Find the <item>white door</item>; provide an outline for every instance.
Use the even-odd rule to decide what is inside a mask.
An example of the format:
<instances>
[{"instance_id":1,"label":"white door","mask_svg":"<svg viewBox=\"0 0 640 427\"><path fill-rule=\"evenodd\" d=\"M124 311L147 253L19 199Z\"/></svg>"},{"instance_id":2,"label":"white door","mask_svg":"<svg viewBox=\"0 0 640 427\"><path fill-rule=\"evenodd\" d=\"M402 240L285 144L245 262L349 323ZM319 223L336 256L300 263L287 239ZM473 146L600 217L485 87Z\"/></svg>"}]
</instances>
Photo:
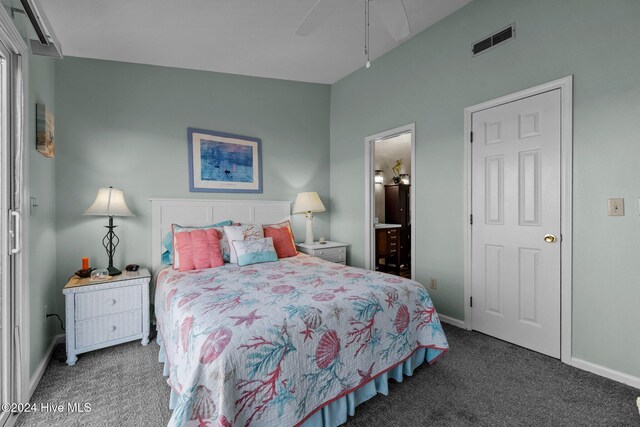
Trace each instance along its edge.
<instances>
[{"instance_id":1,"label":"white door","mask_svg":"<svg viewBox=\"0 0 640 427\"><path fill-rule=\"evenodd\" d=\"M560 228L561 118L561 89L551 91L473 113L472 118L472 302L472 319L473 329L556 358L560 358L561 232Z\"/></svg>"}]
</instances>

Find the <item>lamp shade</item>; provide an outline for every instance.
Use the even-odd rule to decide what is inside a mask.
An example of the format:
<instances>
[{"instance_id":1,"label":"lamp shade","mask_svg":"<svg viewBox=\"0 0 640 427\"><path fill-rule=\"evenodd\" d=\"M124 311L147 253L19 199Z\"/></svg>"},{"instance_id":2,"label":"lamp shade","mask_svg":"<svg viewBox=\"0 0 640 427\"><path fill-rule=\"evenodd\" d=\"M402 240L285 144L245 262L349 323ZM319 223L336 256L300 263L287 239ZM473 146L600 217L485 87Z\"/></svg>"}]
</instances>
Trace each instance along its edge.
<instances>
[{"instance_id":1,"label":"lamp shade","mask_svg":"<svg viewBox=\"0 0 640 427\"><path fill-rule=\"evenodd\" d=\"M293 214L301 214L311 212L321 212L326 210L321 200L316 192L303 192L298 194L295 201L293 210Z\"/></svg>"},{"instance_id":2,"label":"lamp shade","mask_svg":"<svg viewBox=\"0 0 640 427\"><path fill-rule=\"evenodd\" d=\"M100 188L96 198L92 205L84 212L84 215L115 216L135 216L128 208L125 202L123 191L110 187L108 188Z\"/></svg>"}]
</instances>

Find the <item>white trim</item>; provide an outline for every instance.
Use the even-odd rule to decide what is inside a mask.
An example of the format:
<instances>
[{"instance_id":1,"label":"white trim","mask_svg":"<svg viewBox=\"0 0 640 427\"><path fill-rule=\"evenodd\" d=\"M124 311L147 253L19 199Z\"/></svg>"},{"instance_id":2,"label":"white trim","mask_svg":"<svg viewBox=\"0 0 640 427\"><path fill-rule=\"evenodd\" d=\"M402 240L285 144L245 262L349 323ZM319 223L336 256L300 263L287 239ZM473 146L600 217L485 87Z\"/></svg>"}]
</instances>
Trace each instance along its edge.
<instances>
[{"instance_id":1,"label":"white trim","mask_svg":"<svg viewBox=\"0 0 640 427\"><path fill-rule=\"evenodd\" d=\"M416 230L415 215L415 190L417 179L416 163L415 122L365 137L365 215L364 219L365 235L365 269L371 270L375 268L375 230L373 226L373 216L375 212L375 189L373 185L374 157L373 143L402 134L411 133L411 179L410 198L411 232L411 278L415 280L416 276L415 272L416 258L416 243L415 234Z\"/></svg>"},{"instance_id":2,"label":"white trim","mask_svg":"<svg viewBox=\"0 0 640 427\"><path fill-rule=\"evenodd\" d=\"M61 334L55 336L52 340L48 348L40 362L37 367L33 375L30 380L27 399L26 401L29 401L33 395L41 379L44 374L49 363L52 357L55 346L65 341L65 334Z\"/></svg>"},{"instance_id":3,"label":"white trim","mask_svg":"<svg viewBox=\"0 0 640 427\"><path fill-rule=\"evenodd\" d=\"M573 357L569 360L568 364L576 368L622 383L640 390L640 377L636 377L617 370L612 369L590 362L577 358Z\"/></svg>"},{"instance_id":4,"label":"white trim","mask_svg":"<svg viewBox=\"0 0 640 427\"><path fill-rule=\"evenodd\" d=\"M465 329L466 327L465 322L462 320L454 318L444 315L438 313L439 318L442 323L446 323L460 328Z\"/></svg>"},{"instance_id":5,"label":"white trim","mask_svg":"<svg viewBox=\"0 0 640 427\"><path fill-rule=\"evenodd\" d=\"M469 219L471 214L471 145L470 137L471 127L471 115L476 112L556 89L561 89L561 121L562 125L561 138L561 257L561 361L571 365L572 356L572 217L572 192L573 106L573 76L569 75L563 78L472 106L465 108L464 113L464 147L465 167L464 216L463 220L465 245L464 260L464 300L465 322L467 330L472 330L472 314L469 300L472 294L471 287L471 227Z\"/></svg>"}]
</instances>

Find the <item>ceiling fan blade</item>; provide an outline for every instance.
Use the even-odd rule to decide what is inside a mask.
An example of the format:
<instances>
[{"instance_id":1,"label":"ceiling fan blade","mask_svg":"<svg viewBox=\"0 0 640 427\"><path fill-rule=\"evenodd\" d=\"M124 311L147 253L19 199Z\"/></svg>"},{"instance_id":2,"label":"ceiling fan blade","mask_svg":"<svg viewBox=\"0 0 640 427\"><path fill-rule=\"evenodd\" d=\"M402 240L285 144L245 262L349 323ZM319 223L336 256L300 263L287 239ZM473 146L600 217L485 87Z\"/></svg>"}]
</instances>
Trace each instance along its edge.
<instances>
[{"instance_id":1,"label":"ceiling fan blade","mask_svg":"<svg viewBox=\"0 0 640 427\"><path fill-rule=\"evenodd\" d=\"M374 9L389 32L396 41L402 41L410 35L410 31L407 14L402 0L373 0Z\"/></svg>"},{"instance_id":2,"label":"ceiling fan blade","mask_svg":"<svg viewBox=\"0 0 640 427\"><path fill-rule=\"evenodd\" d=\"M303 19L296 30L295 34L302 36L307 36L317 28L335 9L337 2L336 0L318 0Z\"/></svg>"}]
</instances>

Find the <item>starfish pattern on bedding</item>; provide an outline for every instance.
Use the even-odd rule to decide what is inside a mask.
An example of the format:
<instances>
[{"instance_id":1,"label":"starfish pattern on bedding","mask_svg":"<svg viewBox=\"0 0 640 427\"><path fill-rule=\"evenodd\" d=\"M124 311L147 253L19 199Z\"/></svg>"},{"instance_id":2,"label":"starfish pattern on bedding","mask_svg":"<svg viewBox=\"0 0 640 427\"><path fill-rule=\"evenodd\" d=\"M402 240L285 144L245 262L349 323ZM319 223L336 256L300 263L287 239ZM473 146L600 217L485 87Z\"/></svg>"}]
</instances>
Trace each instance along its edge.
<instances>
[{"instance_id":1,"label":"starfish pattern on bedding","mask_svg":"<svg viewBox=\"0 0 640 427\"><path fill-rule=\"evenodd\" d=\"M236 326L240 325L244 323L247 328L250 324L251 326L255 320L263 318L265 316L260 316L256 315L257 310L258 309L254 310L246 316L230 316L231 319L236 319L235 326Z\"/></svg>"}]
</instances>

